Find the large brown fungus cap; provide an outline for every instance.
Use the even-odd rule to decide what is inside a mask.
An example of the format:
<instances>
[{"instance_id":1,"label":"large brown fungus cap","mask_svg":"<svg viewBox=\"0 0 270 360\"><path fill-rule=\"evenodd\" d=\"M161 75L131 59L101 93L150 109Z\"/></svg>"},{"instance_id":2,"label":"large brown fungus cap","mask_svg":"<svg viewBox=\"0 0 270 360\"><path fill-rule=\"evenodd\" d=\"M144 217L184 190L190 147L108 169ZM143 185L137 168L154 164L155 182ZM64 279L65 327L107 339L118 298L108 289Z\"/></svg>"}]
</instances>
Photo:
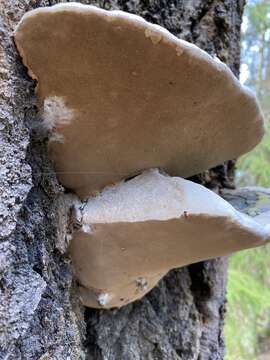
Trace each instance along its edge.
<instances>
[{"instance_id":1,"label":"large brown fungus cap","mask_svg":"<svg viewBox=\"0 0 270 360\"><path fill-rule=\"evenodd\" d=\"M263 120L254 96L239 83L227 66L193 45L179 39L160 27L149 23L137 16L117 11L107 11L74 3L36 9L25 15L15 31L15 41L25 64L31 76L38 80L38 95L45 122L53 134L49 146L60 181L65 186L73 190L82 197L86 197L94 191L123 178L136 174L141 170L156 166L165 169L170 175L189 176L247 152L259 142L264 132Z\"/></svg>"}]
</instances>

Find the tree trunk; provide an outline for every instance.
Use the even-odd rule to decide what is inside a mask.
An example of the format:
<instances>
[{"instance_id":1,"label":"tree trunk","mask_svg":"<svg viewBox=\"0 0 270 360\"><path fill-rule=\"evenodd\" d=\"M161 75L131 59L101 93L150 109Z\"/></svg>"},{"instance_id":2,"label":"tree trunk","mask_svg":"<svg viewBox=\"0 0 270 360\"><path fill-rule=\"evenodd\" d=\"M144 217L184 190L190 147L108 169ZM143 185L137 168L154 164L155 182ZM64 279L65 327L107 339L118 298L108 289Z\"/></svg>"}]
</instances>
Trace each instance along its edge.
<instances>
[{"instance_id":1,"label":"tree trunk","mask_svg":"<svg viewBox=\"0 0 270 360\"><path fill-rule=\"evenodd\" d=\"M76 296L76 288L72 281L72 272L69 259L65 256L67 216L62 198L63 189L57 181L46 151L46 140L38 133L39 115L35 105L34 84L21 62L11 37L13 29L25 12L37 7L51 5L61 1L37 0L0 0L1 21L0 26L0 104L0 239L0 359L77 359L106 360L141 360L176 359L189 360L194 359L209 360L222 359L224 354L223 330L227 260L221 258L172 271L143 299L118 310L102 311L82 308ZM148 21L164 26L176 36L194 43L228 64L237 76L239 68L239 45L240 29L244 0L97 0L80 2L96 5L106 9L120 9L141 15ZM229 162L192 179L217 191L222 188L233 187L233 162Z\"/></svg>"}]
</instances>

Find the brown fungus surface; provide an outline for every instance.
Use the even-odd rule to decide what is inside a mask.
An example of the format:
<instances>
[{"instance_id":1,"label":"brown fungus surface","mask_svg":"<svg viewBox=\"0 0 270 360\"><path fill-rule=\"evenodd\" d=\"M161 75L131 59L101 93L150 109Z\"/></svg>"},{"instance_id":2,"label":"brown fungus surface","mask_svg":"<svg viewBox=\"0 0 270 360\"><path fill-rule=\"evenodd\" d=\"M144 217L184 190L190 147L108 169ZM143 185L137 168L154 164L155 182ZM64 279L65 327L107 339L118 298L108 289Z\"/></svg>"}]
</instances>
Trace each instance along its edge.
<instances>
[{"instance_id":1,"label":"brown fungus surface","mask_svg":"<svg viewBox=\"0 0 270 360\"><path fill-rule=\"evenodd\" d=\"M88 199L86 203L78 208L80 214L81 230L75 233L69 249L73 262L82 302L89 307L105 308L120 307L130 302L140 298L153 288L159 280L171 269L208 259L229 254L235 251L263 245L270 239L270 228L262 220L258 221L236 211L230 204L214 193L202 186L178 177L170 177L162 174L157 170L148 170L127 182L123 181L113 186L105 188L99 195Z\"/></svg>"},{"instance_id":2,"label":"brown fungus surface","mask_svg":"<svg viewBox=\"0 0 270 360\"><path fill-rule=\"evenodd\" d=\"M229 159L234 158L252 149L260 140L264 132L263 118L253 95L239 83L227 66L213 58L197 47L175 37L163 28L149 23L137 16L118 11L105 11L95 7L72 3L58 5L48 8L40 8L25 14L15 32L16 44L30 75L38 81L39 105L43 112L44 122L53 134L49 143L49 148L60 182L83 198L108 185L152 167L162 168L171 175L184 177L191 176Z\"/></svg>"}]
</instances>

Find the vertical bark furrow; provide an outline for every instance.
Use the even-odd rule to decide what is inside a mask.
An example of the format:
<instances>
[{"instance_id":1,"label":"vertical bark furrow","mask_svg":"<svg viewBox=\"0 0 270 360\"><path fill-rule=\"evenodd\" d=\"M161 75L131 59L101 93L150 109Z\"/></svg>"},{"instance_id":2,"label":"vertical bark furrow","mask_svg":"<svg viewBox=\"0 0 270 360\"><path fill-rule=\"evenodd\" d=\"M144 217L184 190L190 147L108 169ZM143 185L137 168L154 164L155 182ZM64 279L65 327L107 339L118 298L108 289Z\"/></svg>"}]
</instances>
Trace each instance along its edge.
<instances>
[{"instance_id":1,"label":"vertical bark furrow","mask_svg":"<svg viewBox=\"0 0 270 360\"><path fill-rule=\"evenodd\" d=\"M7 359L11 360L48 358L53 359L80 359L81 345L79 329L75 322L80 322L78 310L76 317L71 305L70 294L72 275L69 261L57 249L57 230L60 220L60 209L57 205L57 199L61 190L54 175L46 175L54 172L47 156L45 141L34 130L39 120L35 104L34 83L28 76L23 66L13 43L12 35L13 29L25 12L39 5L48 5L45 1L39 3L34 1L7 0L0 2L1 35L0 52L0 146L1 150L0 161L0 287L0 359Z\"/></svg>"}]
</instances>

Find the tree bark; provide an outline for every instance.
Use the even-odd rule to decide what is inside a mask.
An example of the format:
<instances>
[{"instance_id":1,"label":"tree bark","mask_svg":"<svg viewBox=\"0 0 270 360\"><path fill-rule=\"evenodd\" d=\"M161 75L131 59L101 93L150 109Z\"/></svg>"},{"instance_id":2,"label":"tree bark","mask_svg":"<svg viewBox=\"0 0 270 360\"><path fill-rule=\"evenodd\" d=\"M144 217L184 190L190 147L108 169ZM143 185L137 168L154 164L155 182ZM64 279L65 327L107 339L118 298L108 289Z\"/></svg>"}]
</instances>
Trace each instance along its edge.
<instances>
[{"instance_id":1,"label":"tree bark","mask_svg":"<svg viewBox=\"0 0 270 360\"><path fill-rule=\"evenodd\" d=\"M34 81L30 79L19 57L12 40L13 29L25 12L37 7L52 5L62 1L36 0L0 0L0 82L0 197L0 359L66 359L121 360L194 359L209 360L222 359L224 354L223 330L227 260L223 258L196 264L171 272L144 298L119 310L101 311L83 308L76 296L76 285L72 283L72 271L70 261L65 254L67 242L66 238L68 218L62 195L64 190L58 183L46 150L46 139L37 131L40 120L35 104ZM239 71L240 29L244 0L98 0L80 2L96 5L106 9L120 9L140 15L149 21L163 26L177 36L194 43L228 64L237 76ZM233 186L233 162L230 161L192 179L216 191Z\"/></svg>"}]
</instances>

